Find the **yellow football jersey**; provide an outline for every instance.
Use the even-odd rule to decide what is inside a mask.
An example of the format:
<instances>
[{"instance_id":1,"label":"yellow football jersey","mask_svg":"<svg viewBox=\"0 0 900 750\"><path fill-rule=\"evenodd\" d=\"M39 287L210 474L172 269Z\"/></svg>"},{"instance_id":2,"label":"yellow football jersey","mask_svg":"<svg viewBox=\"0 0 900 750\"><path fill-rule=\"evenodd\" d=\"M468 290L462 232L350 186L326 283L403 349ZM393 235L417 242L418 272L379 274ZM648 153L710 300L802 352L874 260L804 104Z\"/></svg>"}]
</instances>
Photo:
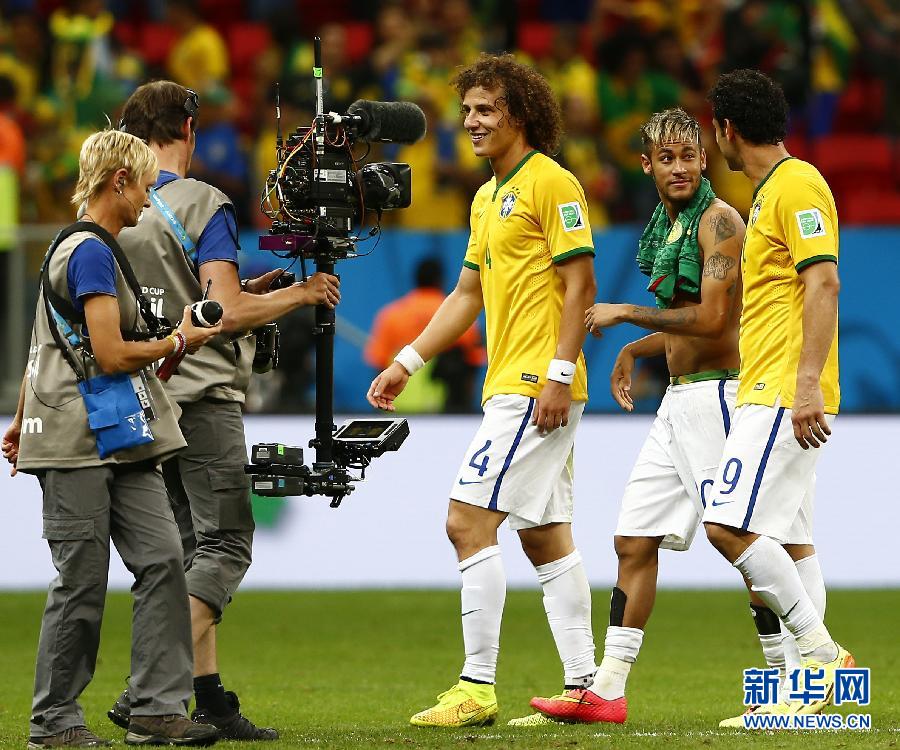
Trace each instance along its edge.
<instances>
[{"instance_id":1,"label":"yellow football jersey","mask_svg":"<svg viewBox=\"0 0 900 750\"><path fill-rule=\"evenodd\" d=\"M813 165L789 156L777 164L755 190L742 253L743 307L740 328L741 377L737 403L773 406L779 398L782 406L792 408L802 343L802 324L804 288L798 273L815 262L838 262L838 220L834 200L827 183ZM836 332L820 380L826 413L837 414L839 406L838 345Z\"/></svg>"},{"instance_id":2,"label":"yellow football jersey","mask_svg":"<svg viewBox=\"0 0 900 750\"><path fill-rule=\"evenodd\" d=\"M483 402L497 394L520 394L536 398L544 385L550 360L554 358L558 341L565 288L553 265L580 254L595 254L583 189L574 176L548 157L536 151L530 151L499 185L494 177L477 191L471 207L471 231L464 266L479 271L485 308L488 367L483 390ZM587 400L586 369L583 353L579 352L572 392L573 401Z\"/></svg>"}]
</instances>

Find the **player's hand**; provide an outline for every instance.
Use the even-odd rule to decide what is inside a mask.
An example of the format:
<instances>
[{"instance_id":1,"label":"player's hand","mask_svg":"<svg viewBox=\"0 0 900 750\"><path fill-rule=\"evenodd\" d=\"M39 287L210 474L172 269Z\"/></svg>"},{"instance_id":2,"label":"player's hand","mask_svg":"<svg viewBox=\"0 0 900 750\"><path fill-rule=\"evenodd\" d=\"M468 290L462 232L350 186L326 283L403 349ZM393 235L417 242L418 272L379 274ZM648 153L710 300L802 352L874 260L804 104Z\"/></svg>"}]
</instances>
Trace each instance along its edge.
<instances>
[{"instance_id":1,"label":"player's hand","mask_svg":"<svg viewBox=\"0 0 900 750\"><path fill-rule=\"evenodd\" d=\"M184 308L182 321L179 324L177 329L185 338L187 346L187 352L191 354L195 353L210 339L221 332L222 328L221 320L214 326L209 327L195 326L192 321L191 314L191 306L189 305Z\"/></svg>"},{"instance_id":2,"label":"player's hand","mask_svg":"<svg viewBox=\"0 0 900 750\"><path fill-rule=\"evenodd\" d=\"M602 329L616 325L622 322L620 317L622 305L607 303L597 303L585 311L585 327L591 334L598 338L602 337Z\"/></svg>"},{"instance_id":3,"label":"player's hand","mask_svg":"<svg viewBox=\"0 0 900 750\"><path fill-rule=\"evenodd\" d=\"M336 276L320 272L316 272L304 282L299 282L294 285L302 295L304 305L317 305L322 304L333 310L340 300L340 281Z\"/></svg>"},{"instance_id":4,"label":"player's hand","mask_svg":"<svg viewBox=\"0 0 900 750\"><path fill-rule=\"evenodd\" d=\"M633 411L634 406L630 393L632 378L632 373L635 366L635 359L626 346L619 353L615 361L610 378L610 387L612 396L622 409L628 412Z\"/></svg>"},{"instance_id":5,"label":"player's hand","mask_svg":"<svg viewBox=\"0 0 900 750\"><path fill-rule=\"evenodd\" d=\"M19 449L19 444L21 432L21 425L18 420L14 420L5 433L0 444L0 448L3 456L12 466L9 476L15 476L17 472L17 461Z\"/></svg>"},{"instance_id":6,"label":"player's hand","mask_svg":"<svg viewBox=\"0 0 900 750\"><path fill-rule=\"evenodd\" d=\"M571 393L571 386L548 379L536 401L532 422L541 434L548 434L559 427L568 425L569 408L572 400Z\"/></svg>"},{"instance_id":7,"label":"player's hand","mask_svg":"<svg viewBox=\"0 0 900 750\"><path fill-rule=\"evenodd\" d=\"M260 276L246 281L245 288L246 292L257 295L268 293L273 282L284 273L284 269L278 268L266 273Z\"/></svg>"},{"instance_id":8,"label":"player's hand","mask_svg":"<svg viewBox=\"0 0 900 750\"><path fill-rule=\"evenodd\" d=\"M395 411L394 400L402 392L410 377L406 369L399 362L393 362L373 380L367 393L367 400L374 407L387 411Z\"/></svg>"},{"instance_id":9,"label":"player's hand","mask_svg":"<svg viewBox=\"0 0 900 750\"><path fill-rule=\"evenodd\" d=\"M824 411L824 401L818 378L802 380L798 379L792 414L792 420L795 437L802 448L806 451L809 447L818 448L824 444L831 433Z\"/></svg>"}]
</instances>

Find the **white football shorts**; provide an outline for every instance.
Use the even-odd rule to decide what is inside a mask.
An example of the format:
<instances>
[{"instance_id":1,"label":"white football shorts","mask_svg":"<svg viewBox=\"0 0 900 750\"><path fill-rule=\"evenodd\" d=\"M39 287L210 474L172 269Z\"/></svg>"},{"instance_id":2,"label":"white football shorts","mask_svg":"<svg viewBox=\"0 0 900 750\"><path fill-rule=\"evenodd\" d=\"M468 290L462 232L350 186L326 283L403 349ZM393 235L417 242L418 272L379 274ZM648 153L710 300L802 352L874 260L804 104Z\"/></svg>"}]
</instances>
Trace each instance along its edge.
<instances>
[{"instance_id":1,"label":"white football shorts","mask_svg":"<svg viewBox=\"0 0 900 750\"><path fill-rule=\"evenodd\" d=\"M663 537L661 548L683 551L690 547L703 513L703 505L711 487L720 461L734 410L738 384L737 380L721 379L669 386L625 488L615 535L634 537Z\"/></svg>"},{"instance_id":2,"label":"white football shorts","mask_svg":"<svg viewBox=\"0 0 900 750\"><path fill-rule=\"evenodd\" d=\"M784 544L812 544L813 499L816 461L827 447L802 449L794 437L790 408L747 404L736 409L713 485L708 495L703 520L768 536ZM825 415L830 426L835 416Z\"/></svg>"},{"instance_id":3,"label":"white football shorts","mask_svg":"<svg viewBox=\"0 0 900 750\"><path fill-rule=\"evenodd\" d=\"M451 499L477 506L507 513L510 526L514 530L534 527L556 522L571 522L573 514L574 436L585 406L584 402L572 402L567 425L542 436L532 422L536 399L516 394L504 394L491 397L484 405L483 421L468 449L450 492Z\"/></svg>"}]
</instances>

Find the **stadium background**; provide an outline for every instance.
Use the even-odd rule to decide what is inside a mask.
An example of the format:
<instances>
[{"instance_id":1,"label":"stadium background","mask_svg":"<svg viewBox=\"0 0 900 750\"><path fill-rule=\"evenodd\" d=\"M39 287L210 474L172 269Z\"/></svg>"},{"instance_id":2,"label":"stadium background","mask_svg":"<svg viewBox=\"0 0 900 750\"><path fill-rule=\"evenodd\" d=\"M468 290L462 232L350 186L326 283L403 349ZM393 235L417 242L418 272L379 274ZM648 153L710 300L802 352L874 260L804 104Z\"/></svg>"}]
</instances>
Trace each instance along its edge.
<instances>
[{"instance_id":1,"label":"stadium background","mask_svg":"<svg viewBox=\"0 0 900 750\"><path fill-rule=\"evenodd\" d=\"M235 200L241 221L242 273L246 276L273 266L273 259L255 249L265 225L257 194L274 155L273 83L280 80L285 124L293 127L310 121L312 34L323 36L327 108L340 111L357 98L415 100L429 115L429 135L415 147L373 149L372 157L407 161L413 166L414 208L385 217L383 236L371 255L338 266L343 282L335 363L337 413L370 413L363 396L374 371L361 355L378 309L410 291L417 262L440 258L449 289L464 254L468 199L489 174L471 154L447 78L480 50L513 50L545 72L563 103L567 134L558 159L578 176L588 195L601 299L650 304L634 262L636 240L657 199L651 184L638 170L637 126L651 112L680 103L701 120L715 190L746 215L752 190L743 175L728 174L711 137L704 93L719 71L758 66L782 82L792 107L789 151L818 165L834 191L841 220L841 347L842 415L819 472L817 539L827 582L838 588L832 617L848 628L871 606L876 633L896 632L899 571L892 548L898 496L894 461L900 430L900 350L895 284L900 275L900 3L896 0L569 0L429 0L367 1L204 0L185 2L6 0L0 15L0 282L4 357L0 363L0 415L14 408L34 308L37 269L51 236L73 217L69 202L81 140L111 119L134 86L151 77L171 77L199 91L202 102L193 175L222 187ZM364 484L335 512L319 499L254 502L258 530L247 588L455 588L458 583L452 552L443 534L447 487L478 420L476 392L468 415L411 414L412 435L399 453L378 459ZM640 332L624 325L586 343L591 399L578 442L578 541L594 586L597 633L604 624L605 591L616 575L611 540L620 493L664 386L659 363L645 367L640 379L639 415L619 415L608 391L608 373L618 348ZM8 636L3 657L32 656L41 596L8 591L43 589L53 573L40 528L40 490L32 477L0 478L4 537L0 550L0 607ZM309 316L299 313L283 326L291 367L255 379L247 416L248 442L275 439L303 446L312 433L313 382ZM736 588L735 574L700 539L689 554L661 556L661 583L675 588ZM690 618L714 600L710 592L685 595L662 597L671 610L654 614L654 627L679 632L672 613ZM365 613L383 598L309 599L304 615L341 628L325 611ZM508 531L502 536L511 587L534 587L534 575ZM242 607L264 606L273 616L299 617L282 599L252 593L234 603L245 626L260 627ZM440 657L454 668L459 653L452 592L446 592L440 622L450 642ZM724 606L732 630L741 635L746 665L756 659L748 621ZM14 688L0 704L0 717L22 719L28 686L16 702ZM129 576L117 560L109 577L113 588L128 588ZM896 643L875 639L890 651L883 666L896 670ZM884 672L884 696L900 699L899 687ZM556 674L548 640L540 669ZM403 618L421 613L413 606L394 610ZM533 601L534 628L546 628ZM878 724L898 726L896 710ZM126 605L111 595L121 618Z\"/></svg>"}]
</instances>

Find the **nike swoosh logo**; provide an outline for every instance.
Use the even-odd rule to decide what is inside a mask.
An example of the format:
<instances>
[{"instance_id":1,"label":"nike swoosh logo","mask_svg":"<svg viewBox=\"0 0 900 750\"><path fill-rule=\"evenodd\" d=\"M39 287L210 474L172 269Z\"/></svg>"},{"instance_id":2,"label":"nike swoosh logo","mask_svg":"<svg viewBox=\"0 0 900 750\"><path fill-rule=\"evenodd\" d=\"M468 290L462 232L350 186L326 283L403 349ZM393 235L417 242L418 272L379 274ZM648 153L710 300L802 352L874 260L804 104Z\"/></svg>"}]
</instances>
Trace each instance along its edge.
<instances>
[{"instance_id":1,"label":"nike swoosh logo","mask_svg":"<svg viewBox=\"0 0 900 750\"><path fill-rule=\"evenodd\" d=\"M574 375L574 370L573 372L567 373L561 373L561 376L564 377L570 377Z\"/></svg>"},{"instance_id":2,"label":"nike swoosh logo","mask_svg":"<svg viewBox=\"0 0 900 750\"><path fill-rule=\"evenodd\" d=\"M718 502L714 499L711 503L712 507L718 507L727 504L733 503L735 501L730 501Z\"/></svg>"},{"instance_id":3,"label":"nike swoosh logo","mask_svg":"<svg viewBox=\"0 0 900 750\"><path fill-rule=\"evenodd\" d=\"M473 710L464 710L460 705L457 710L458 718L459 720L464 721L484 712L487 707L479 707Z\"/></svg>"},{"instance_id":4,"label":"nike swoosh logo","mask_svg":"<svg viewBox=\"0 0 900 750\"><path fill-rule=\"evenodd\" d=\"M467 481L465 481L461 479L459 479L459 484L462 485L467 485L479 483L482 483L483 480Z\"/></svg>"}]
</instances>

